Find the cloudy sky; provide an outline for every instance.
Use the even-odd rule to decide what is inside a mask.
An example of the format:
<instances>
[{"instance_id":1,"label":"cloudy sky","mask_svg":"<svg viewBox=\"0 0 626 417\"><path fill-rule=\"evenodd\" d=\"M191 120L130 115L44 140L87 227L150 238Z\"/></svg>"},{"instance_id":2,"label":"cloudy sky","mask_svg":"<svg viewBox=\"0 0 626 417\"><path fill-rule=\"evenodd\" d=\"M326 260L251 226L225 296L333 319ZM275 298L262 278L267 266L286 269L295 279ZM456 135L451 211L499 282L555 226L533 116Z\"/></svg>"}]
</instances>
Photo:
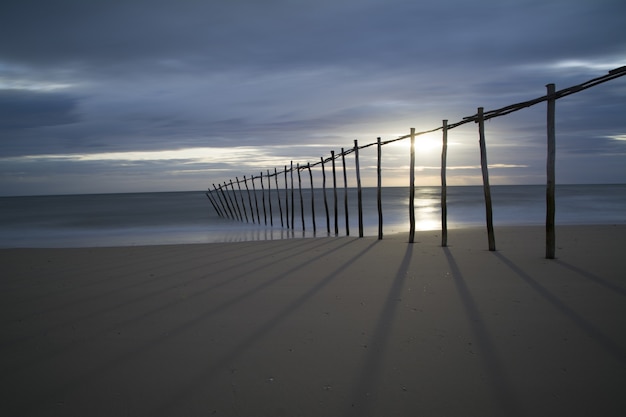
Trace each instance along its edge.
<instances>
[{"instance_id":1,"label":"cloudy sky","mask_svg":"<svg viewBox=\"0 0 626 417\"><path fill-rule=\"evenodd\" d=\"M626 3L622 0L162 0L4 0L0 6L0 195L188 190L202 190L213 184L294 163L316 162L343 147L390 139L407 134L412 126L420 131L439 127L445 118L452 123L476 113L476 108L494 109L543 95L547 83L556 83L558 89L578 84L626 64ZM626 76L557 101L557 183L626 183L626 81ZM545 103L486 123L486 133L492 184L545 183L545 108ZM472 122L449 132L449 184L480 184L477 127ZM417 184L438 184L439 133L418 138ZM384 185L408 185L407 142L403 141L383 147ZM362 150L364 184L372 185L375 147Z\"/></svg>"}]
</instances>

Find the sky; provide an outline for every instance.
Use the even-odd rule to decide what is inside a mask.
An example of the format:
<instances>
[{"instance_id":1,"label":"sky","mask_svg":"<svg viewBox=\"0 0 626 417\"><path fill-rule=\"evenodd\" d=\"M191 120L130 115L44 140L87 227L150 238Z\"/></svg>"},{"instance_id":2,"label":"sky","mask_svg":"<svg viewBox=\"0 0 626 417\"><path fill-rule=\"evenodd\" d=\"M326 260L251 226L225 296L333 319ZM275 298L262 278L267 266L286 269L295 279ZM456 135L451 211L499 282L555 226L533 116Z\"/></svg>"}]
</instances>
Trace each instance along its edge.
<instances>
[{"instance_id":1,"label":"sky","mask_svg":"<svg viewBox=\"0 0 626 417\"><path fill-rule=\"evenodd\" d=\"M290 165L313 163L342 149L388 139L440 127L444 118L452 124L476 113L478 106L490 110L545 95L547 83L555 83L557 89L579 84L626 64L626 1L617 0L224 0L4 0L0 6L0 196L54 194L203 190L221 183ZM557 101L557 183L626 183L626 76ZM545 184L546 148L546 107L544 103L510 115L487 121L485 131L491 184ZM448 185L481 184L477 125L469 123L448 132ZM419 136L416 142L416 185L439 185L441 132ZM383 147L383 185L408 185L409 145L405 139ZM375 146L360 151L363 186L375 185ZM346 156L350 186L354 185L354 156Z\"/></svg>"}]
</instances>

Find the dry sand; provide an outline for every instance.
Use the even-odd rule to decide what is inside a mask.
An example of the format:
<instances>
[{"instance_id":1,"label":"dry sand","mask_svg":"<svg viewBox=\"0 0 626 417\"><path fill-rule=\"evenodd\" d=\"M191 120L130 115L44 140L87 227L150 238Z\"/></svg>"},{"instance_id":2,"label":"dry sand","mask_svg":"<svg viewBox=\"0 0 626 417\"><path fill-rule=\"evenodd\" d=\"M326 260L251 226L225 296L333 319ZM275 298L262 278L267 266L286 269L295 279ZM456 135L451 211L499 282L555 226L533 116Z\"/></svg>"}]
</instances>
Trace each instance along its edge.
<instances>
[{"instance_id":1,"label":"dry sand","mask_svg":"<svg viewBox=\"0 0 626 417\"><path fill-rule=\"evenodd\" d=\"M557 227L557 260L544 260L544 236L542 227L496 228L497 252L488 252L484 230L450 230L448 249L439 247L439 232L418 232L416 244L408 244L406 235L387 236L381 242L373 238L321 238L215 244L114 248L51 249L0 249L2 325L0 344L1 416L524 416L624 416L626 407L626 226Z\"/></svg>"}]
</instances>

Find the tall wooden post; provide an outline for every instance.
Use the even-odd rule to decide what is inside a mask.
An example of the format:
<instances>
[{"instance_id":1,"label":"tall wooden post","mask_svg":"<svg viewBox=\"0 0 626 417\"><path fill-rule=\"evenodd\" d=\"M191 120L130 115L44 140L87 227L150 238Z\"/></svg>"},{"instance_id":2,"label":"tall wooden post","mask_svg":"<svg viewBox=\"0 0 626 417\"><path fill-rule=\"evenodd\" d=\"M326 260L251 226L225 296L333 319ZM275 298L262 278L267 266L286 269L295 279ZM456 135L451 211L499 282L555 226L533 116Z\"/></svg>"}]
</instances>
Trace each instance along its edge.
<instances>
[{"instance_id":1,"label":"tall wooden post","mask_svg":"<svg viewBox=\"0 0 626 417\"><path fill-rule=\"evenodd\" d=\"M333 180L333 185L334 207L334 226L335 236L339 235L338 234L338 207L337 194L336 173L335 152L331 151L332 166Z\"/></svg>"},{"instance_id":2,"label":"tall wooden post","mask_svg":"<svg viewBox=\"0 0 626 417\"><path fill-rule=\"evenodd\" d=\"M219 217L223 217L221 212L214 201L211 195L210 194L210 188L209 191L205 193L211 204L215 210Z\"/></svg>"},{"instance_id":3,"label":"tall wooden post","mask_svg":"<svg viewBox=\"0 0 626 417\"><path fill-rule=\"evenodd\" d=\"M258 196L256 190L254 181L255 177L253 176L251 176L251 180L253 191L255 202L256 213L258 221L258 224L261 224L260 212L259 211Z\"/></svg>"},{"instance_id":4,"label":"tall wooden post","mask_svg":"<svg viewBox=\"0 0 626 417\"><path fill-rule=\"evenodd\" d=\"M484 129L484 123L483 108L479 106L478 111L479 135L479 140L481 161L481 165L483 181L483 187L486 209L486 219L488 234L488 245L490 251L496 251L493 223L492 205L491 196L488 173L488 166L486 148Z\"/></svg>"},{"instance_id":5,"label":"tall wooden post","mask_svg":"<svg viewBox=\"0 0 626 417\"><path fill-rule=\"evenodd\" d=\"M323 185L322 189L323 191L323 197L326 217L327 233L330 237L330 220L328 204L327 200L326 187L326 183L325 162L323 157L321 157L321 165L322 169Z\"/></svg>"},{"instance_id":6,"label":"tall wooden post","mask_svg":"<svg viewBox=\"0 0 626 417\"><path fill-rule=\"evenodd\" d=\"M364 234L363 229L363 220L362 197L362 190L360 172L359 153L358 140L354 140L355 165L356 172L357 188L358 210L358 217L359 237L363 237Z\"/></svg>"},{"instance_id":7,"label":"tall wooden post","mask_svg":"<svg viewBox=\"0 0 626 417\"><path fill-rule=\"evenodd\" d=\"M274 175L275 179L276 193L278 201L281 224L281 227L284 227L283 214L282 205L280 197L280 191L278 181L278 175L277 170L278 169L274 168Z\"/></svg>"},{"instance_id":8,"label":"tall wooden post","mask_svg":"<svg viewBox=\"0 0 626 417\"><path fill-rule=\"evenodd\" d=\"M551 260L555 258L555 164L556 145L555 140L555 105L556 100L554 96L555 92L555 84L547 84L547 91L548 96L547 105L547 177L546 200L546 258Z\"/></svg>"},{"instance_id":9,"label":"tall wooden post","mask_svg":"<svg viewBox=\"0 0 626 417\"><path fill-rule=\"evenodd\" d=\"M246 222L249 223L249 219L247 213L242 191L239 179L236 176L236 183L237 183L240 196L241 204L243 208L243 212L245 216Z\"/></svg>"},{"instance_id":10,"label":"tall wooden post","mask_svg":"<svg viewBox=\"0 0 626 417\"><path fill-rule=\"evenodd\" d=\"M270 220L270 226L274 227L273 226L273 209L272 204L271 187L270 172L271 171L267 170L268 190L268 197Z\"/></svg>"},{"instance_id":11,"label":"tall wooden post","mask_svg":"<svg viewBox=\"0 0 626 417\"><path fill-rule=\"evenodd\" d=\"M223 209L224 214L232 219L232 213L231 211L230 213L230 208L227 204L226 198L220 186L219 190L213 182L214 191L215 190ZM228 207L228 211L227 212L227 207Z\"/></svg>"},{"instance_id":12,"label":"tall wooden post","mask_svg":"<svg viewBox=\"0 0 626 417\"><path fill-rule=\"evenodd\" d=\"M302 190L300 166L298 162L296 169L297 169L298 181L298 186L300 202L301 219L302 231L305 232L304 208Z\"/></svg>"},{"instance_id":13,"label":"tall wooden post","mask_svg":"<svg viewBox=\"0 0 626 417\"><path fill-rule=\"evenodd\" d=\"M226 182L224 182L223 187L224 188L220 187L221 190L225 190L225 196L227 197L228 201L229 207L232 207L233 219L236 220L240 220L237 216L237 212L231 196L229 192L228 191L228 186Z\"/></svg>"},{"instance_id":14,"label":"tall wooden post","mask_svg":"<svg viewBox=\"0 0 626 417\"><path fill-rule=\"evenodd\" d=\"M292 207L291 214L291 226L292 230L295 230L295 226L294 222L295 216L294 195L294 184L293 165L293 161L291 161L290 164L291 189L291 209Z\"/></svg>"},{"instance_id":15,"label":"tall wooden post","mask_svg":"<svg viewBox=\"0 0 626 417\"><path fill-rule=\"evenodd\" d=\"M261 171L259 179L260 178L262 193L262 203L264 215L264 224L267 225L267 213L266 206L265 189L263 181L263 174Z\"/></svg>"},{"instance_id":16,"label":"tall wooden post","mask_svg":"<svg viewBox=\"0 0 626 417\"><path fill-rule=\"evenodd\" d=\"M415 231L415 206L414 202L415 198L415 128L410 128L410 179L409 202L409 218L410 224L409 239L409 243L414 243Z\"/></svg>"},{"instance_id":17,"label":"tall wooden post","mask_svg":"<svg viewBox=\"0 0 626 417\"><path fill-rule=\"evenodd\" d=\"M243 218L237 197L232 180L229 181L231 187L233 196L237 210L238 214L238 217L240 221L243 221Z\"/></svg>"},{"instance_id":18,"label":"tall wooden post","mask_svg":"<svg viewBox=\"0 0 626 417\"><path fill-rule=\"evenodd\" d=\"M289 209L288 188L288 181L287 174L288 170L286 164L284 167L284 174L285 192L285 196L286 216L285 214L287 227L289 230L290 224Z\"/></svg>"},{"instance_id":19,"label":"tall wooden post","mask_svg":"<svg viewBox=\"0 0 626 417\"><path fill-rule=\"evenodd\" d=\"M382 164L381 166L382 146L381 139L379 136L377 139L377 197L378 219L378 240L383 239L383 224L382 201Z\"/></svg>"},{"instance_id":20,"label":"tall wooden post","mask_svg":"<svg viewBox=\"0 0 626 417\"><path fill-rule=\"evenodd\" d=\"M348 198L347 174L346 170L345 153L344 148L341 148L342 164L343 171L344 187L344 206L345 222L346 236L350 235L349 221Z\"/></svg>"},{"instance_id":21,"label":"tall wooden post","mask_svg":"<svg viewBox=\"0 0 626 417\"><path fill-rule=\"evenodd\" d=\"M250 191L248 186L246 176L244 175L243 177L244 181L244 185L246 189L247 192L249 205L251 214L252 222L255 223L254 212L251 197Z\"/></svg>"},{"instance_id":22,"label":"tall wooden post","mask_svg":"<svg viewBox=\"0 0 626 417\"><path fill-rule=\"evenodd\" d=\"M441 246L446 248L447 244L447 189L446 170L447 160L448 120L443 119L443 130L441 162L441 214L442 236Z\"/></svg>"},{"instance_id":23,"label":"tall wooden post","mask_svg":"<svg viewBox=\"0 0 626 417\"><path fill-rule=\"evenodd\" d=\"M316 226L315 209L314 188L313 178L310 166L310 163L307 163L307 168L309 175L310 182L311 196L311 212L313 229L314 237L316 233Z\"/></svg>"}]
</instances>

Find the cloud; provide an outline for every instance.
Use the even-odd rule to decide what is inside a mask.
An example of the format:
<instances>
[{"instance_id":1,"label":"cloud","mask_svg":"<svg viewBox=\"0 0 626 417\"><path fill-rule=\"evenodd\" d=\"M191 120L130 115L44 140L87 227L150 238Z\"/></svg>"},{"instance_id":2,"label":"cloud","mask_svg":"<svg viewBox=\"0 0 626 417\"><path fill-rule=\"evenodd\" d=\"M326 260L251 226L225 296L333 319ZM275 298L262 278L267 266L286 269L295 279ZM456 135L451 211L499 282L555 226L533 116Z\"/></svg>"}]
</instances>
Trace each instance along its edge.
<instances>
[{"instance_id":1,"label":"cloud","mask_svg":"<svg viewBox=\"0 0 626 417\"><path fill-rule=\"evenodd\" d=\"M80 119L76 112L77 108L77 99L66 94L18 89L0 90L0 130L27 129L40 127L64 125L75 123Z\"/></svg>"}]
</instances>

